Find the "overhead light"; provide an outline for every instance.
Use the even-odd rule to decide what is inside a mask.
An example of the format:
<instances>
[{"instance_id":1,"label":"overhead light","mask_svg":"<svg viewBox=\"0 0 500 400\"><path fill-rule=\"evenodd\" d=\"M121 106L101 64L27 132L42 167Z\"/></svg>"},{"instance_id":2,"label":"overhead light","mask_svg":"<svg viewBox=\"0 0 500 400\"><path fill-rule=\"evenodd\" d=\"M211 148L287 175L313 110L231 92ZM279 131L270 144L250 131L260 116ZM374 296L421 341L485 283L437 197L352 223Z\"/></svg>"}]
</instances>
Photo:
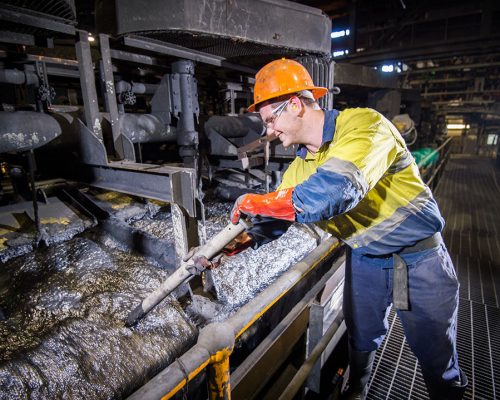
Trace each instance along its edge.
<instances>
[{"instance_id":1,"label":"overhead light","mask_svg":"<svg viewBox=\"0 0 500 400\"><path fill-rule=\"evenodd\" d=\"M468 128L469 130L470 126L469 124L447 124L447 129L455 130L464 129Z\"/></svg>"},{"instance_id":2,"label":"overhead light","mask_svg":"<svg viewBox=\"0 0 500 400\"><path fill-rule=\"evenodd\" d=\"M338 57L342 56L347 55L349 54L349 50L347 49L343 49L345 50L338 50L333 52L333 57Z\"/></svg>"},{"instance_id":3,"label":"overhead light","mask_svg":"<svg viewBox=\"0 0 500 400\"><path fill-rule=\"evenodd\" d=\"M335 31L331 32L331 38L334 39L350 35L350 30L348 29L344 30Z\"/></svg>"}]
</instances>

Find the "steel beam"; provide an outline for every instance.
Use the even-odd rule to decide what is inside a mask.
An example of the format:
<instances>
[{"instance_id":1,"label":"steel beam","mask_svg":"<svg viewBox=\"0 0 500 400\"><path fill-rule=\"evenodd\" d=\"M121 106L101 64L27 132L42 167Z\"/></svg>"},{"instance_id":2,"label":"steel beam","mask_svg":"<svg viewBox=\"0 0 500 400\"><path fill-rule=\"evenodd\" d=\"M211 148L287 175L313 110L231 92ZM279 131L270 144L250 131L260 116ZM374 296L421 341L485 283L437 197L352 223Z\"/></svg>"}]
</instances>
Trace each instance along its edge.
<instances>
[{"instance_id":1,"label":"steel beam","mask_svg":"<svg viewBox=\"0 0 500 400\"><path fill-rule=\"evenodd\" d=\"M441 71L451 71L456 70L471 69L486 68L500 66L500 62L492 62L490 63L483 63L465 64L457 65L445 66L430 68L418 69L408 72L412 75L417 74L429 73ZM470 79L474 79L473 75Z\"/></svg>"},{"instance_id":2,"label":"steel beam","mask_svg":"<svg viewBox=\"0 0 500 400\"><path fill-rule=\"evenodd\" d=\"M85 115L85 123L89 130L93 132L102 142L102 132L95 82L94 72L91 55L90 46L88 40L88 32L84 31L79 31L78 40L76 44L76 53L78 61L80 74L80 78Z\"/></svg>"},{"instance_id":3,"label":"steel beam","mask_svg":"<svg viewBox=\"0 0 500 400\"><path fill-rule=\"evenodd\" d=\"M101 65L102 80L106 110L109 114L109 116L112 132L114 149L119 159L124 160L135 161L135 154L133 144L121 133L120 129L119 116L116 98L116 94L113 74L110 50L109 41L109 36L105 34L99 34L99 40L101 51L102 62Z\"/></svg>"},{"instance_id":4,"label":"steel beam","mask_svg":"<svg viewBox=\"0 0 500 400\"><path fill-rule=\"evenodd\" d=\"M46 71L47 69L47 74L50 76L55 76L71 78L80 78L80 74L78 70L76 69L67 68L63 67L51 67L47 66Z\"/></svg>"},{"instance_id":5,"label":"steel beam","mask_svg":"<svg viewBox=\"0 0 500 400\"><path fill-rule=\"evenodd\" d=\"M498 90L491 90L475 91L471 90L457 91L434 92L427 92L421 93L422 97L445 96L464 95L468 95L468 94L472 95L476 94L486 96L484 95L500 96L500 90L496 89Z\"/></svg>"},{"instance_id":6,"label":"steel beam","mask_svg":"<svg viewBox=\"0 0 500 400\"><path fill-rule=\"evenodd\" d=\"M92 186L105 189L177 204L183 207L191 217L196 217L195 192L196 194L195 169L122 162L113 162L106 165L86 165L82 164L81 169L82 175L81 179Z\"/></svg>"},{"instance_id":7,"label":"steel beam","mask_svg":"<svg viewBox=\"0 0 500 400\"><path fill-rule=\"evenodd\" d=\"M129 52L122 50L111 49L110 53L112 58L124 61L127 61L141 64L162 67L166 67L160 60L155 57Z\"/></svg>"},{"instance_id":8,"label":"steel beam","mask_svg":"<svg viewBox=\"0 0 500 400\"><path fill-rule=\"evenodd\" d=\"M335 85L346 85L359 86L371 88L377 88L398 89L399 87L397 76L393 75L392 76L384 75L381 72L369 67L342 63L337 63L335 66L335 75L334 79Z\"/></svg>"},{"instance_id":9,"label":"steel beam","mask_svg":"<svg viewBox=\"0 0 500 400\"><path fill-rule=\"evenodd\" d=\"M390 60L399 60L403 61L418 60L424 59L432 56L436 58L448 58L455 55L462 56L470 54L488 53L500 49L500 34L487 37L477 37L469 40L453 41L443 41L421 45L406 47L389 48L355 53L342 59L355 64L373 64Z\"/></svg>"},{"instance_id":10,"label":"steel beam","mask_svg":"<svg viewBox=\"0 0 500 400\"><path fill-rule=\"evenodd\" d=\"M40 13L33 11L10 6L3 4L0 10L0 20L5 20L11 22L30 26L67 34L74 35L76 31L74 26L59 18L55 17L50 18L47 14Z\"/></svg>"},{"instance_id":11,"label":"steel beam","mask_svg":"<svg viewBox=\"0 0 500 400\"><path fill-rule=\"evenodd\" d=\"M450 78L436 79L432 78L426 79L419 79L411 80L410 79L409 84L413 86L415 85L428 84L450 83L457 82L465 82L470 81L475 79L474 75L469 77L455 78ZM409 73L411 74L413 71Z\"/></svg>"},{"instance_id":12,"label":"steel beam","mask_svg":"<svg viewBox=\"0 0 500 400\"><path fill-rule=\"evenodd\" d=\"M257 70L251 68L228 62L226 58L199 51L194 50L180 46L148 38L143 38L133 35L124 37L124 44L128 46L152 51L158 53L207 64L239 71L252 75L256 74Z\"/></svg>"},{"instance_id":13,"label":"steel beam","mask_svg":"<svg viewBox=\"0 0 500 400\"><path fill-rule=\"evenodd\" d=\"M40 55L33 55L29 54L27 55L22 55L29 61L40 61L45 63L46 64L54 64L74 67L77 68L79 67L79 61L77 60L57 58L55 57L51 57Z\"/></svg>"},{"instance_id":14,"label":"steel beam","mask_svg":"<svg viewBox=\"0 0 500 400\"><path fill-rule=\"evenodd\" d=\"M31 46L35 46L35 38L33 35L7 31L0 31L0 42L14 44Z\"/></svg>"}]
</instances>

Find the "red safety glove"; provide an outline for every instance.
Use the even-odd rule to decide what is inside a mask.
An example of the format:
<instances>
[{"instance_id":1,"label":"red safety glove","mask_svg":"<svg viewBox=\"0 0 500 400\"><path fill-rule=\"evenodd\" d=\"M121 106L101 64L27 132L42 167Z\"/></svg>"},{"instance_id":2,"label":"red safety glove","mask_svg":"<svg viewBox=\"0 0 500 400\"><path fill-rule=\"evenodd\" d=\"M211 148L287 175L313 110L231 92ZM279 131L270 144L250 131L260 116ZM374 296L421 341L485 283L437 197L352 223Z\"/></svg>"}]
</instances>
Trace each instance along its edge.
<instances>
[{"instance_id":1,"label":"red safety glove","mask_svg":"<svg viewBox=\"0 0 500 400\"><path fill-rule=\"evenodd\" d=\"M262 195L254 194L247 194L239 197L236 201L231 212L231 220L233 224L237 224L240 218L242 213L248 216L253 217L258 215L261 216L291 221L295 221L295 209L292 202L292 198L293 188L289 188Z\"/></svg>"},{"instance_id":2,"label":"red safety glove","mask_svg":"<svg viewBox=\"0 0 500 400\"><path fill-rule=\"evenodd\" d=\"M253 239L247 232L243 232L223 248L222 252L227 256L233 256L252 246L254 243Z\"/></svg>"}]
</instances>

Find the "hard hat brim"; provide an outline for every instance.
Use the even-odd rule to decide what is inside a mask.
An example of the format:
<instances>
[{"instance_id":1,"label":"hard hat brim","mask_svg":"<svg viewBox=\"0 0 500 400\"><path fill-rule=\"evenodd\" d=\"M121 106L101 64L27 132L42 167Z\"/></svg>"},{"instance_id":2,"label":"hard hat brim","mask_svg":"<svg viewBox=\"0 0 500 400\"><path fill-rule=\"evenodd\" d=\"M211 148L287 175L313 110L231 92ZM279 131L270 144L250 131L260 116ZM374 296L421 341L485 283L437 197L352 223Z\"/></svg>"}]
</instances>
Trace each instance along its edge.
<instances>
[{"instance_id":1,"label":"hard hat brim","mask_svg":"<svg viewBox=\"0 0 500 400\"><path fill-rule=\"evenodd\" d=\"M299 89L294 91L295 92L285 91L275 93L271 96L263 99L256 103L251 104L248 108L248 112L255 112L258 105L263 103L271 99L276 98L288 94L292 95L301 91L302 90L307 90L311 91L313 95L315 100L319 99L328 93L328 89L324 87L304 87L303 89Z\"/></svg>"}]
</instances>

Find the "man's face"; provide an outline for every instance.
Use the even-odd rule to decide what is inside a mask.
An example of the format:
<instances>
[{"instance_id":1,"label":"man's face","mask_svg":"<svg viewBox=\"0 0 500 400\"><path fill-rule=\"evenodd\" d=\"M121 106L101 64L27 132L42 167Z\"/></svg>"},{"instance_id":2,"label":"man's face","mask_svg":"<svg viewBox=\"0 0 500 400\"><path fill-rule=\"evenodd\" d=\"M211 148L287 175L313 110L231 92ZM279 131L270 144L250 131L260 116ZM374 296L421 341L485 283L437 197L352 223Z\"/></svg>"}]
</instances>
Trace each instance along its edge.
<instances>
[{"instance_id":1,"label":"man's face","mask_svg":"<svg viewBox=\"0 0 500 400\"><path fill-rule=\"evenodd\" d=\"M269 104L260 107L259 112L266 128L266 132L268 136L278 137L282 143L284 147L288 147L293 144L300 143L298 140L296 127L293 121L293 116L288 110L293 99L293 98L282 102Z\"/></svg>"}]
</instances>

